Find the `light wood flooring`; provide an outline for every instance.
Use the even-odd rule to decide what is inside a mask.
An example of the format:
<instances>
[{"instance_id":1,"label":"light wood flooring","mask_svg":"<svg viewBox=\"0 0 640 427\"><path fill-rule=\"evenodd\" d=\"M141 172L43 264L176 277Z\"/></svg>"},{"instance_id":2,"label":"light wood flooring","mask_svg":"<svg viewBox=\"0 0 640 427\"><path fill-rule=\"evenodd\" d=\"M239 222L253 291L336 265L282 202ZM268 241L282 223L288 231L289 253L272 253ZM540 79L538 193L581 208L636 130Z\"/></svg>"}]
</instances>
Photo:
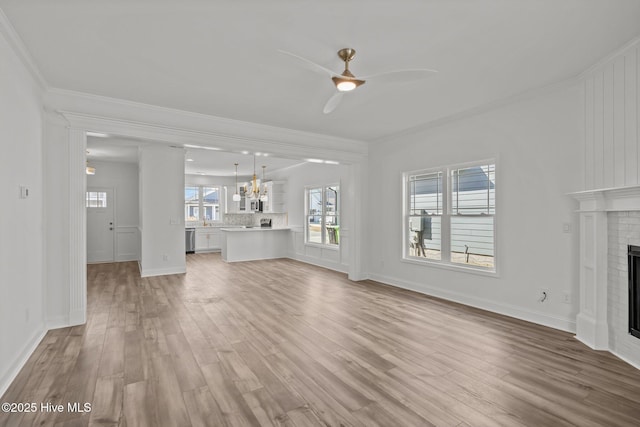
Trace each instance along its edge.
<instances>
[{"instance_id":1,"label":"light wood flooring","mask_svg":"<svg viewBox=\"0 0 640 427\"><path fill-rule=\"evenodd\" d=\"M88 324L49 332L4 396L2 402L92 403L90 413L52 413L0 414L0 426L82 426L86 425L139 426L430 426L640 426L640 372L608 353L592 351L566 333L368 281L353 283L342 274L290 260L280 260L225 264L217 253L188 255L188 274L140 279L136 263L91 265L88 269Z\"/></svg>"}]
</instances>

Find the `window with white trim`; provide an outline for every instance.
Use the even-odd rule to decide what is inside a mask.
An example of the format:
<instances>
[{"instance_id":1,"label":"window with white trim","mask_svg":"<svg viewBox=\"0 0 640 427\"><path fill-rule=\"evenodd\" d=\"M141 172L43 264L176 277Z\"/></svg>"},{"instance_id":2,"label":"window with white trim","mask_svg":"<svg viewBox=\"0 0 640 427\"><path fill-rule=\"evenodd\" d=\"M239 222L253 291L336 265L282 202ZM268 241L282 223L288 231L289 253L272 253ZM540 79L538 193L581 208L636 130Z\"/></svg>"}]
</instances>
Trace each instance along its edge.
<instances>
[{"instance_id":1,"label":"window with white trim","mask_svg":"<svg viewBox=\"0 0 640 427\"><path fill-rule=\"evenodd\" d=\"M329 185L327 186L309 187L305 189L305 213L306 217L305 226L305 242L308 244L327 245L331 247L338 247L340 239L339 234L339 218L340 214L339 207L339 185Z\"/></svg>"},{"instance_id":2,"label":"window with white trim","mask_svg":"<svg viewBox=\"0 0 640 427\"><path fill-rule=\"evenodd\" d=\"M212 221L221 221L220 198L221 191L220 187L212 186L185 186L185 221L197 221L201 220Z\"/></svg>"},{"instance_id":3,"label":"window with white trim","mask_svg":"<svg viewBox=\"0 0 640 427\"><path fill-rule=\"evenodd\" d=\"M86 208L107 208L107 192L86 191Z\"/></svg>"},{"instance_id":4,"label":"window with white trim","mask_svg":"<svg viewBox=\"0 0 640 427\"><path fill-rule=\"evenodd\" d=\"M494 161L488 161L469 164L457 165L407 173L404 174L405 195L404 216L404 244L403 257L408 260L457 266L495 272L495 216L496 212L495 197L496 182L495 177L496 170Z\"/></svg>"}]
</instances>

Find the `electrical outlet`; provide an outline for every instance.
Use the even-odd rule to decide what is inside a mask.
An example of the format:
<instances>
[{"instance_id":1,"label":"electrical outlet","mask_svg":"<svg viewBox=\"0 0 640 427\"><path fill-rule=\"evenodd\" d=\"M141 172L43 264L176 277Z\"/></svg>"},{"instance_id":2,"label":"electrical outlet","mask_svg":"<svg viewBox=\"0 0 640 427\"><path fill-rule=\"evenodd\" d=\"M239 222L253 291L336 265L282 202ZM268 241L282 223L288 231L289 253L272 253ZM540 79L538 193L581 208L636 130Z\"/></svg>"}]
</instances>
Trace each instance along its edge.
<instances>
[{"instance_id":1,"label":"electrical outlet","mask_svg":"<svg viewBox=\"0 0 640 427\"><path fill-rule=\"evenodd\" d=\"M563 292L562 295L562 302L565 304L570 304L571 302L571 294L568 292Z\"/></svg>"},{"instance_id":2,"label":"electrical outlet","mask_svg":"<svg viewBox=\"0 0 640 427\"><path fill-rule=\"evenodd\" d=\"M169 256L167 254L163 254L163 261L167 261L169 260Z\"/></svg>"},{"instance_id":3,"label":"electrical outlet","mask_svg":"<svg viewBox=\"0 0 640 427\"><path fill-rule=\"evenodd\" d=\"M539 291L538 300L539 303L545 303L549 302L550 296L550 294L549 289L543 288L542 287Z\"/></svg>"}]
</instances>

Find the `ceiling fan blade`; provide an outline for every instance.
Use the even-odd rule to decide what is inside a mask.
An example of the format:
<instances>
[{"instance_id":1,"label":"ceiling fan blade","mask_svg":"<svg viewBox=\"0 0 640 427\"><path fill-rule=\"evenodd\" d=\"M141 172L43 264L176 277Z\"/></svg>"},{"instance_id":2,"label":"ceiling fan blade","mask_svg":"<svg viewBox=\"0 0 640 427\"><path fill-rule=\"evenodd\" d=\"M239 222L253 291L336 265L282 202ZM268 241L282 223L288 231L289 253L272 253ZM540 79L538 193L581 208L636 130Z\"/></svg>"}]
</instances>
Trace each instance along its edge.
<instances>
[{"instance_id":1,"label":"ceiling fan blade","mask_svg":"<svg viewBox=\"0 0 640 427\"><path fill-rule=\"evenodd\" d=\"M330 113L338 106L341 101L344 94L344 92L337 92L339 91L335 92L333 96L328 100L323 109L323 113L325 114L329 114Z\"/></svg>"},{"instance_id":2,"label":"ceiling fan blade","mask_svg":"<svg viewBox=\"0 0 640 427\"><path fill-rule=\"evenodd\" d=\"M332 77L338 75L338 74L310 60L300 56L287 51L281 50L279 48L278 52L292 57L300 61L309 69L313 71L318 73L327 74Z\"/></svg>"},{"instance_id":3,"label":"ceiling fan blade","mask_svg":"<svg viewBox=\"0 0 640 427\"><path fill-rule=\"evenodd\" d=\"M427 69L402 69L400 70L396 70L360 77L360 79L365 80L373 79L376 81L394 82L405 81L412 81L426 78L433 74L438 72L437 70Z\"/></svg>"}]
</instances>

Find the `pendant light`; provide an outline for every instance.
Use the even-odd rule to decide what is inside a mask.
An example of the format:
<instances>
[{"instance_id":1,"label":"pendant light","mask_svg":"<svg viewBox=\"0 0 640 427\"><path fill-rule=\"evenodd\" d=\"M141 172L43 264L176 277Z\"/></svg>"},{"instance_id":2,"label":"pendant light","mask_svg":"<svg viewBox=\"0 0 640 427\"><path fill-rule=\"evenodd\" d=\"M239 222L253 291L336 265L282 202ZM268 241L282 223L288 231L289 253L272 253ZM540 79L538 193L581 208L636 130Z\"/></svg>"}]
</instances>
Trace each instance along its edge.
<instances>
[{"instance_id":1,"label":"pendant light","mask_svg":"<svg viewBox=\"0 0 640 427\"><path fill-rule=\"evenodd\" d=\"M95 175L96 171L95 167L90 166L89 163L88 158L86 161L85 173L88 175ZM89 152L87 149L86 154L89 154Z\"/></svg>"},{"instance_id":2,"label":"pendant light","mask_svg":"<svg viewBox=\"0 0 640 427\"><path fill-rule=\"evenodd\" d=\"M268 202L267 185L265 181L265 170L266 166L264 164L262 167L262 182L260 196L260 200L263 202Z\"/></svg>"},{"instance_id":3,"label":"pendant light","mask_svg":"<svg viewBox=\"0 0 640 427\"><path fill-rule=\"evenodd\" d=\"M238 192L238 184L237 180L238 170L238 163L235 163L235 192L232 198L233 201L235 202L239 202L241 199L241 197L239 193Z\"/></svg>"},{"instance_id":4,"label":"pendant light","mask_svg":"<svg viewBox=\"0 0 640 427\"><path fill-rule=\"evenodd\" d=\"M257 182L257 179L255 167L255 154L254 156L254 171L252 181L252 185L250 189L249 190L248 196L251 200L255 200L259 197L260 191L260 189Z\"/></svg>"}]
</instances>

